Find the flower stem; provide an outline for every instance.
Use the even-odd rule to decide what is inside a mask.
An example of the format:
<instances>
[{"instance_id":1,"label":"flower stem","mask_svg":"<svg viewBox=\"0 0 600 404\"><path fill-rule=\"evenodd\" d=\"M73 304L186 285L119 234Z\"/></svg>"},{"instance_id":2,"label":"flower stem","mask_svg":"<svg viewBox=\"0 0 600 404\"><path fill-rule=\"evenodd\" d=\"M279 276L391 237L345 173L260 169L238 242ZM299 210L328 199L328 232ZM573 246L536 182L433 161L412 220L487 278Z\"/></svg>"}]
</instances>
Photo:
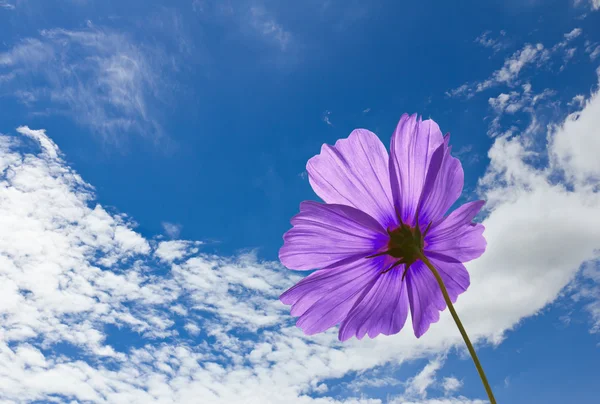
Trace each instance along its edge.
<instances>
[{"instance_id":1,"label":"flower stem","mask_svg":"<svg viewBox=\"0 0 600 404\"><path fill-rule=\"evenodd\" d=\"M436 269L426 256L420 251L418 251L419 257L431 271L436 279L442 292L444 299L468 349L474 363L484 386L490 401L490 404L496 404L496 401L483 369L472 344L456 312L448 294L447 290L441 277Z\"/></svg>"}]
</instances>

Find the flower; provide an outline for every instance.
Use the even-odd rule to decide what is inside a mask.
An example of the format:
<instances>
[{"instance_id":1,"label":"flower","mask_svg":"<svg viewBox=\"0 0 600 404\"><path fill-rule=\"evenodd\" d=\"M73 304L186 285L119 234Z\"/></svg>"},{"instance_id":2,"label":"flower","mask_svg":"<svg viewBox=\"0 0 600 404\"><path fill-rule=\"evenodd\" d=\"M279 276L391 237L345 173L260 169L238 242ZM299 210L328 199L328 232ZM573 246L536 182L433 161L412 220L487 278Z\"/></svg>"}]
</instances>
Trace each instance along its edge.
<instances>
[{"instance_id":1,"label":"flower","mask_svg":"<svg viewBox=\"0 0 600 404\"><path fill-rule=\"evenodd\" d=\"M453 303L470 285L469 275L463 264L480 256L485 251L484 226L471 222L483 205L483 201L468 202L444 217L463 191L464 175L460 161L450 155L449 135L443 136L436 122L403 114L392 137L389 156L385 147L374 133L363 129L354 130L347 139L338 140L334 146L323 145L321 153L308 161L307 168L310 184L315 192L325 203L306 201L300 204L300 213L291 219L292 228L284 236L284 244L279 253L280 261L291 270L317 270L281 295L280 301L291 306L291 315L299 317L297 324L308 336L340 324L339 339L344 341L354 336L358 337L396 334L403 328L410 308L415 337L421 337L439 318L439 312L447 308L440 289L433 274L419 258L421 252L437 268Z\"/></svg>"}]
</instances>

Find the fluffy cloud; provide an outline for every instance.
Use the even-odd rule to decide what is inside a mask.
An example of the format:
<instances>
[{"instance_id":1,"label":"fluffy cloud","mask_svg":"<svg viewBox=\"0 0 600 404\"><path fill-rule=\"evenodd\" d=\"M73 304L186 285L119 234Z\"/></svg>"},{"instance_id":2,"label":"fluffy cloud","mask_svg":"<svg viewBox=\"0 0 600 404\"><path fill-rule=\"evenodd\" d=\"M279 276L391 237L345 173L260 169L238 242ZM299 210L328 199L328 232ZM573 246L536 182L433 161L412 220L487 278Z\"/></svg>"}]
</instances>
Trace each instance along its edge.
<instances>
[{"instance_id":1,"label":"fluffy cloud","mask_svg":"<svg viewBox=\"0 0 600 404\"><path fill-rule=\"evenodd\" d=\"M167 241L159 242L157 247L154 253L160 260L168 262L172 262L179 260L188 255L198 253L198 248L193 247L200 245L202 242L192 242L181 240L173 240L171 241Z\"/></svg>"},{"instance_id":2,"label":"fluffy cloud","mask_svg":"<svg viewBox=\"0 0 600 404\"><path fill-rule=\"evenodd\" d=\"M459 380L454 377L445 377L443 381L443 387L445 392L450 393L454 392L461 388L463 384L464 383L460 380Z\"/></svg>"},{"instance_id":3,"label":"fluffy cloud","mask_svg":"<svg viewBox=\"0 0 600 404\"><path fill-rule=\"evenodd\" d=\"M596 151L600 149L600 140L597 135L597 131L600 126L600 96L598 92L585 102L583 110L570 114L562 124L554 127L551 139L551 153L555 161L556 166L564 171L568 178L581 186L587 183L597 183L600 179L600 164Z\"/></svg>"},{"instance_id":4,"label":"fluffy cloud","mask_svg":"<svg viewBox=\"0 0 600 404\"><path fill-rule=\"evenodd\" d=\"M166 234L171 238L178 238L180 234L182 226L178 224L167 222L161 222L162 226Z\"/></svg>"}]
</instances>

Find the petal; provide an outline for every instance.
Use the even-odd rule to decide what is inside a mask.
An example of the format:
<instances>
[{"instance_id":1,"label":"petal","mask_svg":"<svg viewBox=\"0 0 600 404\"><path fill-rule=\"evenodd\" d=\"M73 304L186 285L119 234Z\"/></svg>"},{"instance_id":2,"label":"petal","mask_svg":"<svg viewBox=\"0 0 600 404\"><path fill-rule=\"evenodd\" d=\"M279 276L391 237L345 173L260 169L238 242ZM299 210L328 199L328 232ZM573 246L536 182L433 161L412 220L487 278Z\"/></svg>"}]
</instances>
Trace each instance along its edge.
<instances>
[{"instance_id":1,"label":"petal","mask_svg":"<svg viewBox=\"0 0 600 404\"><path fill-rule=\"evenodd\" d=\"M394 205L400 213L403 221L408 224L413 225L418 202L423 189L427 172L433 153L443 142L443 137L438 125L432 120L421 121L416 114L409 116L405 113L401 118L391 140L390 177Z\"/></svg>"},{"instance_id":2,"label":"petal","mask_svg":"<svg viewBox=\"0 0 600 404\"><path fill-rule=\"evenodd\" d=\"M438 284L434 276L422 261L417 261L410 268L406 276L408 295L412 318L413 327L415 335L418 338L424 334L429 328L431 324L437 322L440 316L439 312L447 307ZM468 287L470 283L469 275L463 264L457 261L450 262L443 260L441 256L434 254L427 253L428 257L439 273L446 287L451 301L454 303L460 293L464 292Z\"/></svg>"},{"instance_id":3,"label":"petal","mask_svg":"<svg viewBox=\"0 0 600 404\"><path fill-rule=\"evenodd\" d=\"M291 269L302 270L331 267L352 261L366 256L381 248L387 241L388 237L385 231L377 221L365 213L348 206L305 201L300 204L300 213L291 219L293 228L284 235L284 244L278 253L282 264Z\"/></svg>"},{"instance_id":4,"label":"petal","mask_svg":"<svg viewBox=\"0 0 600 404\"><path fill-rule=\"evenodd\" d=\"M347 139L338 140L334 146L323 145L320 154L310 159L307 164L310 184L317 195L327 203L340 204L354 207L365 212L377 220L385 227L396 224L389 177L388 154L385 147L374 133L363 129L358 129L353 131Z\"/></svg>"},{"instance_id":5,"label":"petal","mask_svg":"<svg viewBox=\"0 0 600 404\"><path fill-rule=\"evenodd\" d=\"M318 270L310 274L295 285L283 293L280 297L281 302L291 306L291 316L300 316L306 312L311 306L331 291L337 289L342 285L352 280L359 278L363 275L371 270L369 266L365 264L368 259L365 258L364 261L358 260L345 265L333 268Z\"/></svg>"},{"instance_id":6,"label":"petal","mask_svg":"<svg viewBox=\"0 0 600 404\"><path fill-rule=\"evenodd\" d=\"M371 339L380 334L389 335L398 333L404 326L408 313L408 301L406 283L402 279L403 268L398 268L382 274L374 281L371 287L365 290L341 325L339 332L339 340L344 341L354 336L358 339L362 339L366 333Z\"/></svg>"},{"instance_id":7,"label":"petal","mask_svg":"<svg viewBox=\"0 0 600 404\"><path fill-rule=\"evenodd\" d=\"M462 205L449 214L444 220L434 224L430 230L430 235L435 233L435 237L444 237L451 235L463 226L472 224L472 221L482 208L486 202L482 200L479 200L466 203Z\"/></svg>"},{"instance_id":8,"label":"petal","mask_svg":"<svg viewBox=\"0 0 600 404\"><path fill-rule=\"evenodd\" d=\"M425 239L426 245L425 252L435 252L452 258L461 262L467 262L477 258L482 255L486 248L487 243L483 235L484 225L472 223L473 219L484 205L484 201L476 201L462 205L454 211L439 224L431 228L429 233Z\"/></svg>"},{"instance_id":9,"label":"petal","mask_svg":"<svg viewBox=\"0 0 600 404\"><path fill-rule=\"evenodd\" d=\"M464 183L464 173L460 161L450 155L451 148L448 146L449 136L446 136L444 143L433 153L418 207L418 216L420 223L426 224L441 219L451 206L456 202L462 191Z\"/></svg>"},{"instance_id":10,"label":"petal","mask_svg":"<svg viewBox=\"0 0 600 404\"><path fill-rule=\"evenodd\" d=\"M303 330L305 334L310 335L324 331L339 323L344 319L364 290L372 284L381 271L386 257L377 257L372 259L363 259L338 268L318 271L312 274L282 295L280 299L286 304L292 304L292 315L300 315L296 325Z\"/></svg>"},{"instance_id":11,"label":"petal","mask_svg":"<svg viewBox=\"0 0 600 404\"><path fill-rule=\"evenodd\" d=\"M458 295L466 291L470 284L470 277L468 272L462 263L457 260L453 260L440 254L429 252L428 251L427 256L432 264L438 271L443 280L451 300L454 304L458 296Z\"/></svg>"}]
</instances>

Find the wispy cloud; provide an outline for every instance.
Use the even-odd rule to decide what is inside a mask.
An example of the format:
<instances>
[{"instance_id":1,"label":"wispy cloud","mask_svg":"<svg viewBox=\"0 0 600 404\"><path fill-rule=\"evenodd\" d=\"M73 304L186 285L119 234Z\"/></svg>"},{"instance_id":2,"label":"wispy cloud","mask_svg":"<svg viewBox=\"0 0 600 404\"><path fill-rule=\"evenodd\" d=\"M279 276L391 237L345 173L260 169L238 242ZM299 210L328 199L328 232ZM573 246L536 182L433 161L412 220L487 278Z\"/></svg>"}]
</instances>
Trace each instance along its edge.
<instances>
[{"instance_id":1,"label":"wispy cloud","mask_svg":"<svg viewBox=\"0 0 600 404\"><path fill-rule=\"evenodd\" d=\"M252 6L249 11L251 24L258 34L270 40L275 42L282 51L286 51L292 38L291 33L284 28L274 17L268 13L264 7L258 6Z\"/></svg>"},{"instance_id":2,"label":"wispy cloud","mask_svg":"<svg viewBox=\"0 0 600 404\"><path fill-rule=\"evenodd\" d=\"M577 5L585 4L587 6L592 10L599 10L600 8L600 0L574 0L574 4Z\"/></svg>"},{"instance_id":3,"label":"wispy cloud","mask_svg":"<svg viewBox=\"0 0 600 404\"><path fill-rule=\"evenodd\" d=\"M525 83L518 89L505 93L501 93L495 97L490 97L488 101L493 113L493 118L489 125L488 135L493 137L505 134L517 130L517 128L513 123L508 129L502 125L502 120L505 115L513 115L519 112L523 112L529 115L531 120L530 124L521 134L527 136L535 134L543 128L538 121L536 111L538 108L547 107L552 97L556 95L555 91L547 88L538 93L534 92L530 83ZM514 117L509 120L513 121Z\"/></svg>"},{"instance_id":4,"label":"wispy cloud","mask_svg":"<svg viewBox=\"0 0 600 404\"><path fill-rule=\"evenodd\" d=\"M408 386L406 389L405 396L410 397L414 397L422 399L426 398L427 394L427 390L435 381L436 372L443 366L443 358L436 358L428 363L417 375L407 381Z\"/></svg>"},{"instance_id":5,"label":"wispy cloud","mask_svg":"<svg viewBox=\"0 0 600 404\"><path fill-rule=\"evenodd\" d=\"M388 401L391 404L484 404L488 401L477 399L469 399L463 396L450 397L447 395L456 392L462 386L462 382L454 378L443 378L442 387L446 395L445 397L435 398L427 398L428 389L434 385L439 383L436 378L436 374L443 364L443 358L436 358L428 363L417 375L407 380L405 392L401 395L395 397Z\"/></svg>"},{"instance_id":6,"label":"wispy cloud","mask_svg":"<svg viewBox=\"0 0 600 404\"><path fill-rule=\"evenodd\" d=\"M585 48L584 49L587 54L589 54L590 59L593 61L599 56L600 56L600 44L586 40L585 45L584 43Z\"/></svg>"},{"instance_id":7,"label":"wispy cloud","mask_svg":"<svg viewBox=\"0 0 600 404\"><path fill-rule=\"evenodd\" d=\"M515 84L521 72L527 65L535 63L539 64L548 59L549 53L540 42L535 45L527 44L522 48L506 59L502 67L494 72L490 78L480 82L470 83L466 83L448 92L445 94L452 97L457 96L464 96L471 97L476 93L480 92L500 84L504 84L511 85Z\"/></svg>"},{"instance_id":8,"label":"wispy cloud","mask_svg":"<svg viewBox=\"0 0 600 404\"><path fill-rule=\"evenodd\" d=\"M475 163L479 161L480 157L478 153L473 150L473 144L468 144L461 147L452 153L456 157L460 159L464 165L470 165Z\"/></svg>"},{"instance_id":9,"label":"wispy cloud","mask_svg":"<svg viewBox=\"0 0 600 404\"><path fill-rule=\"evenodd\" d=\"M235 32L247 39L261 43L269 44L277 49L278 53L283 54L291 53L296 38L291 31L280 21L273 8L266 3L250 0L239 1L235 3L211 0L195 0L192 5L195 12L204 19L224 24L228 30Z\"/></svg>"},{"instance_id":10,"label":"wispy cloud","mask_svg":"<svg viewBox=\"0 0 600 404\"><path fill-rule=\"evenodd\" d=\"M12 77L0 83L0 88L6 93L11 93L24 104L36 112L45 112L65 114L81 124L104 136L107 140L118 142L124 133L131 132L160 136L161 130L157 115L156 105L164 88L164 77L160 75L160 66L156 64L157 57L148 49L135 45L126 35L107 30L91 27L87 30L73 31L61 29L43 30L38 38L27 38L14 45L10 50L0 55L0 69L12 73ZM27 84L28 91L22 91L26 83L37 83L32 86Z\"/></svg>"},{"instance_id":11,"label":"wispy cloud","mask_svg":"<svg viewBox=\"0 0 600 404\"><path fill-rule=\"evenodd\" d=\"M331 114L331 111L327 110L323 112L322 118L323 122L330 126L334 126L333 125L330 118Z\"/></svg>"},{"instance_id":12,"label":"wispy cloud","mask_svg":"<svg viewBox=\"0 0 600 404\"><path fill-rule=\"evenodd\" d=\"M575 39L579 37L582 33L582 29L578 28L574 28L573 30L568 33L564 34L564 40L558 43L551 48L551 53L555 53L561 51L563 54L563 63L559 69L560 71L564 70L569 61L573 58L577 49L576 47L569 47L569 44Z\"/></svg>"},{"instance_id":13,"label":"wispy cloud","mask_svg":"<svg viewBox=\"0 0 600 404\"><path fill-rule=\"evenodd\" d=\"M506 39L506 31L502 30L500 33L499 37L495 38L491 38L492 31L485 31L473 41L484 47L492 49L494 54L504 49L508 46Z\"/></svg>"},{"instance_id":14,"label":"wispy cloud","mask_svg":"<svg viewBox=\"0 0 600 404\"><path fill-rule=\"evenodd\" d=\"M585 309L589 314L592 320L591 333L600 334L600 260L592 261L584 265L582 271L580 278L577 283L574 293L572 293L571 298L576 301L581 301L585 302Z\"/></svg>"},{"instance_id":15,"label":"wispy cloud","mask_svg":"<svg viewBox=\"0 0 600 404\"><path fill-rule=\"evenodd\" d=\"M490 77L485 80L465 83L456 88L450 90L445 93L449 97L464 97L471 98L476 94L489 89L500 85L513 86L521 84L520 79L520 75L527 67L532 66L542 67L549 61L552 56L563 51L563 63L559 70L563 70L568 62L575 54L576 48L567 46L574 40L580 36L582 32L581 28L576 28L564 35L564 39L548 49L542 43L532 44L526 44L521 48L505 59L502 67L492 73Z\"/></svg>"},{"instance_id":16,"label":"wispy cloud","mask_svg":"<svg viewBox=\"0 0 600 404\"><path fill-rule=\"evenodd\" d=\"M9 2L7 1L9 0L0 0L0 9L9 10L13 10L16 8L15 5Z\"/></svg>"},{"instance_id":17,"label":"wispy cloud","mask_svg":"<svg viewBox=\"0 0 600 404\"><path fill-rule=\"evenodd\" d=\"M180 234L182 227L180 224L173 223L164 221L161 224L166 234L171 238L178 238Z\"/></svg>"},{"instance_id":18,"label":"wispy cloud","mask_svg":"<svg viewBox=\"0 0 600 404\"><path fill-rule=\"evenodd\" d=\"M542 44L539 43L535 45L527 44L520 50L514 53L512 56L505 60L503 67L493 73L491 78L484 81L476 85L476 92L479 92L496 85L501 84L514 84L524 67L530 64L535 63L539 64L542 63L548 59L549 55Z\"/></svg>"},{"instance_id":19,"label":"wispy cloud","mask_svg":"<svg viewBox=\"0 0 600 404\"><path fill-rule=\"evenodd\" d=\"M568 33L564 34L565 40L567 41L571 41L576 38L580 36L582 32L582 29L578 28L574 28L573 30Z\"/></svg>"}]
</instances>

